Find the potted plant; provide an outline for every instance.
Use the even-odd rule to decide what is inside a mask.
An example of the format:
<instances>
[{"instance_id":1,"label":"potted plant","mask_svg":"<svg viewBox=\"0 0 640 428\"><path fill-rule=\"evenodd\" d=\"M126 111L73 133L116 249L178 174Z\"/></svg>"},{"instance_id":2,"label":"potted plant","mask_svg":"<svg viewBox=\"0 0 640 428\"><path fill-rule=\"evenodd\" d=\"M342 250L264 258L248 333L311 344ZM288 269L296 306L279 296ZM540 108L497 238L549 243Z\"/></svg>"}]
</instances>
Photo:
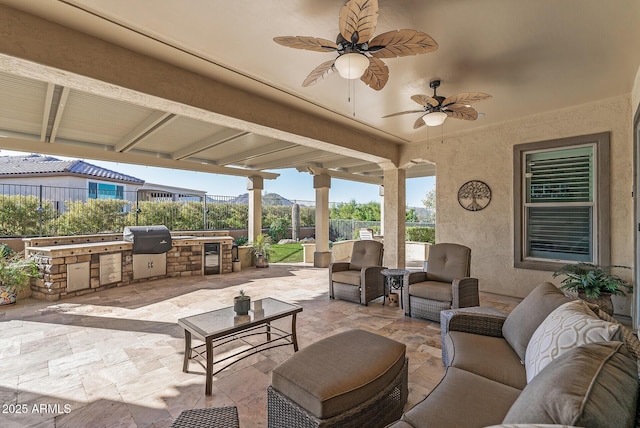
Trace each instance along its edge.
<instances>
[{"instance_id":1,"label":"potted plant","mask_svg":"<svg viewBox=\"0 0 640 428\"><path fill-rule=\"evenodd\" d=\"M234 297L234 310L237 315L248 315L250 308L250 296L247 296L241 288L238 295Z\"/></svg>"},{"instance_id":2,"label":"potted plant","mask_svg":"<svg viewBox=\"0 0 640 428\"><path fill-rule=\"evenodd\" d=\"M16 253L7 246L3 244L0 248L0 306L3 305L15 304L18 292L29 286L31 277L37 277L39 272L37 263L30 259L26 259L23 252Z\"/></svg>"},{"instance_id":3,"label":"potted plant","mask_svg":"<svg viewBox=\"0 0 640 428\"><path fill-rule=\"evenodd\" d=\"M612 268L630 269L629 267L617 265L600 266L589 263L566 264L552 274L554 278L561 275L565 276L559 289L577 292L578 297L590 303L597 304L602 310L611 315L613 314L613 305L611 299L611 295L619 295L623 296L632 291L632 285L625 280L616 275L610 273Z\"/></svg>"},{"instance_id":4,"label":"potted plant","mask_svg":"<svg viewBox=\"0 0 640 428\"><path fill-rule=\"evenodd\" d=\"M271 239L269 235L263 234L258 234L252 244L252 252L255 256L255 267L268 267L269 265L268 260L271 249Z\"/></svg>"}]
</instances>

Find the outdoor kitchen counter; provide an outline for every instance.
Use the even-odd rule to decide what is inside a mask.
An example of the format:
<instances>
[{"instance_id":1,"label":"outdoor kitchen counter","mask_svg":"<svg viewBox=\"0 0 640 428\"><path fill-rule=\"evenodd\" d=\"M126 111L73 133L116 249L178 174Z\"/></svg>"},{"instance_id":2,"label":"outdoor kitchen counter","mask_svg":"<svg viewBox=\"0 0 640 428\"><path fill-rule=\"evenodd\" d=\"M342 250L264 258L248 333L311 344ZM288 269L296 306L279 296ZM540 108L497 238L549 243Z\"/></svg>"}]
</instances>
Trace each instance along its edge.
<instances>
[{"instance_id":1,"label":"outdoor kitchen counter","mask_svg":"<svg viewBox=\"0 0 640 428\"><path fill-rule=\"evenodd\" d=\"M51 257L61 257L73 255L95 254L115 252L119 251L132 250L132 243L123 241L112 241L110 242L95 242L46 246L29 246L25 248L27 255L36 254L47 255ZM206 243L227 243L232 244L233 240L232 236L212 236L208 237L184 236L172 237L172 246L177 247L199 245Z\"/></svg>"},{"instance_id":2,"label":"outdoor kitchen counter","mask_svg":"<svg viewBox=\"0 0 640 428\"><path fill-rule=\"evenodd\" d=\"M220 274L232 273L232 259L231 250L234 239L230 236L198 236L178 235L172 237L172 248L166 254L166 270L159 274L153 273L145 279L135 277L133 271L134 256L132 243L123 241L81 242L70 244L35 246L26 246L26 254L33 256L38 264L41 277L32 280L31 287L32 297L43 300L53 301L74 296L149 280L180 276L196 276L203 275L203 251L205 243L220 243ZM108 255L109 264L115 264L116 275L101 275L101 266L103 272ZM85 280L78 282L78 276L83 276Z\"/></svg>"},{"instance_id":3,"label":"outdoor kitchen counter","mask_svg":"<svg viewBox=\"0 0 640 428\"><path fill-rule=\"evenodd\" d=\"M25 250L27 256L33 254L44 255L51 257L57 257L76 256L80 255L108 253L128 250L131 251L132 247L132 243L121 241L115 241L111 242L106 242L84 243L60 245L36 247L26 247Z\"/></svg>"}]
</instances>

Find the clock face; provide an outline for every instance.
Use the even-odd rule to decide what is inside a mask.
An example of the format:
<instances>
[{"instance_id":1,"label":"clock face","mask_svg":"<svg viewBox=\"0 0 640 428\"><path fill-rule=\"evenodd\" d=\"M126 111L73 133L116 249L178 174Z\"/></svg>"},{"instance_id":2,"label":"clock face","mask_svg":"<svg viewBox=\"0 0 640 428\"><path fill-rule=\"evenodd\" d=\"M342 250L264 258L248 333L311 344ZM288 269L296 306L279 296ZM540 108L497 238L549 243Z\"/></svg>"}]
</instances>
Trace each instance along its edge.
<instances>
[{"instance_id":1,"label":"clock face","mask_svg":"<svg viewBox=\"0 0 640 428\"><path fill-rule=\"evenodd\" d=\"M482 181L472 180L462 185L458 192L458 203L465 209L471 211L479 211L485 208L491 202L491 191L488 185Z\"/></svg>"}]
</instances>

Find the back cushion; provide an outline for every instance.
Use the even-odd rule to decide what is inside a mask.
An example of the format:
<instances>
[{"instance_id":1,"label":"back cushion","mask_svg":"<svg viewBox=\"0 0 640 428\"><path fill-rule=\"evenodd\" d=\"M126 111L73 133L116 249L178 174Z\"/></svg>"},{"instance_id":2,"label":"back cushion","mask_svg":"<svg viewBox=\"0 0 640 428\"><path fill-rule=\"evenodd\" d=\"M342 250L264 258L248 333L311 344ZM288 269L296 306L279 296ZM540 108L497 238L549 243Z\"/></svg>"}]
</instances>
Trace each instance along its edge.
<instances>
[{"instance_id":1,"label":"back cushion","mask_svg":"<svg viewBox=\"0 0 640 428\"><path fill-rule=\"evenodd\" d=\"M434 281L451 282L455 279L470 277L470 264L471 250L467 247L461 245L448 243L432 245L429 250L429 254L427 274L427 280Z\"/></svg>"},{"instance_id":2,"label":"back cushion","mask_svg":"<svg viewBox=\"0 0 640 428\"><path fill-rule=\"evenodd\" d=\"M558 307L541 323L534 333L527 347L525 359L527 382L529 382L551 362L572 348L593 342L611 341L615 337L619 338L620 325L602 320L595 315L582 300L574 300Z\"/></svg>"},{"instance_id":3,"label":"back cushion","mask_svg":"<svg viewBox=\"0 0 640 428\"><path fill-rule=\"evenodd\" d=\"M349 269L355 270L359 270L367 266L381 266L382 262L383 244L377 241L371 240L360 240L354 242L354 244Z\"/></svg>"},{"instance_id":4,"label":"back cushion","mask_svg":"<svg viewBox=\"0 0 640 428\"><path fill-rule=\"evenodd\" d=\"M525 358L526 349L533 334L538 327L547 317L551 312L561 305L572 300L571 298L564 295L556 286L548 282L540 284L521 302L516 306L506 319L503 325L502 332L503 336L518 355L521 361L524 362Z\"/></svg>"},{"instance_id":5,"label":"back cushion","mask_svg":"<svg viewBox=\"0 0 640 428\"><path fill-rule=\"evenodd\" d=\"M612 427L621 428L634 426L638 391L636 360L630 356L622 342L600 342L581 346L572 349L553 361L526 386L505 417L502 423L539 424L556 424L585 427Z\"/></svg>"}]
</instances>

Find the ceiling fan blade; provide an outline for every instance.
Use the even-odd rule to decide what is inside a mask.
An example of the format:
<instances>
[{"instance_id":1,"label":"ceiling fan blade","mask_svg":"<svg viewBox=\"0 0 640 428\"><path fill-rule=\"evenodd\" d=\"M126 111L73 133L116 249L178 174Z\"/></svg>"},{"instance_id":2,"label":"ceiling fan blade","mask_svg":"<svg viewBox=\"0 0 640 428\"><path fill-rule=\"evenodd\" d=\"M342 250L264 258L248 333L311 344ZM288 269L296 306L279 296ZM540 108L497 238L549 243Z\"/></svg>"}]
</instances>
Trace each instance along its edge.
<instances>
[{"instance_id":1,"label":"ceiling fan blade","mask_svg":"<svg viewBox=\"0 0 640 428\"><path fill-rule=\"evenodd\" d=\"M408 111L404 111L391 114L384 116L381 118L386 118L398 116L406 114L419 113L425 113L425 111L423 110L412 110Z\"/></svg>"},{"instance_id":2,"label":"ceiling fan blade","mask_svg":"<svg viewBox=\"0 0 640 428\"><path fill-rule=\"evenodd\" d=\"M324 62L315 68L305 79L302 84L303 87L307 87L317 83L318 80L323 79L328 76L332 74L335 70L333 66L335 59L333 59L328 61Z\"/></svg>"},{"instance_id":3,"label":"ceiling fan blade","mask_svg":"<svg viewBox=\"0 0 640 428\"><path fill-rule=\"evenodd\" d=\"M374 58L369 58L370 64L368 68L360 79L366 84L375 90L381 90L386 84L389 78L389 70L387 66L380 59Z\"/></svg>"},{"instance_id":4,"label":"ceiling fan blade","mask_svg":"<svg viewBox=\"0 0 640 428\"><path fill-rule=\"evenodd\" d=\"M369 43L369 51L372 56L379 58L392 58L426 53L434 51L439 47L435 40L425 33L409 29L403 29L401 30L395 30L384 33L377 36Z\"/></svg>"},{"instance_id":5,"label":"ceiling fan blade","mask_svg":"<svg viewBox=\"0 0 640 428\"><path fill-rule=\"evenodd\" d=\"M427 95L419 94L411 96L411 99L415 102L425 107L429 105L433 107L437 107L438 105L438 101L432 97Z\"/></svg>"},{"instance_id":6,"label":"ceiling fan blade","mask_svg":"<svg viewBox=\"0 0 640 428\"><path fill-rule=\"evenodd\" d=\"M448 116L457 119L468 120L470 121L478 119L478 113L475 109L471 107L467 107L466 105L459 104L455 104L447 107L444 111ZM453 106L460 106L459 108L449 109Z\"/></svg>"},{"instance_id":7,"label":"ceiling fan blade","mask_svg":"<svg viewBox=\"0 0 640 428\"><path fill-rule=\"evenodd\" d=\"M375 32L378 16L378 0L350 0L340 9L339 22L340 33L346 41L360 44L369 41ZM357 31L357 40L352 40L352 38Z\"/></svg>"},{"instance_id":8,"label":"ceiling fan blade","mask_svg":"<svg viewBox=\"0 0 640 428\"><path fill-rule=\"evenodd\" d=\"M446 98L443 102L443 106L446 106L450 104L467 104L492 98L489 94L477 92L465 92Z\"/></svg>"},{"instance_id":9,"label":"ceiling fan blade","mask_svg":"<svg viewBox=\"0 0 640 428\"><path fill-rule=\"evenodd\" d=\"M414 123L413 129L417 129L425 125L426 124L423 119L423 116L420 116Z\"/></svg>"},{"instance_id":10,"label":"ceiling fan blade","mask_svg":"<svg viewBox=\"0 0 640 428\"><path fill-rule=\"evenodd\" d=\"M284 46L298 49L302 49L323 52L337 51L338 47L336 43L327 39L304 36L280 36L273 39L276 43Z\"/></svg>"}]
</instances>

